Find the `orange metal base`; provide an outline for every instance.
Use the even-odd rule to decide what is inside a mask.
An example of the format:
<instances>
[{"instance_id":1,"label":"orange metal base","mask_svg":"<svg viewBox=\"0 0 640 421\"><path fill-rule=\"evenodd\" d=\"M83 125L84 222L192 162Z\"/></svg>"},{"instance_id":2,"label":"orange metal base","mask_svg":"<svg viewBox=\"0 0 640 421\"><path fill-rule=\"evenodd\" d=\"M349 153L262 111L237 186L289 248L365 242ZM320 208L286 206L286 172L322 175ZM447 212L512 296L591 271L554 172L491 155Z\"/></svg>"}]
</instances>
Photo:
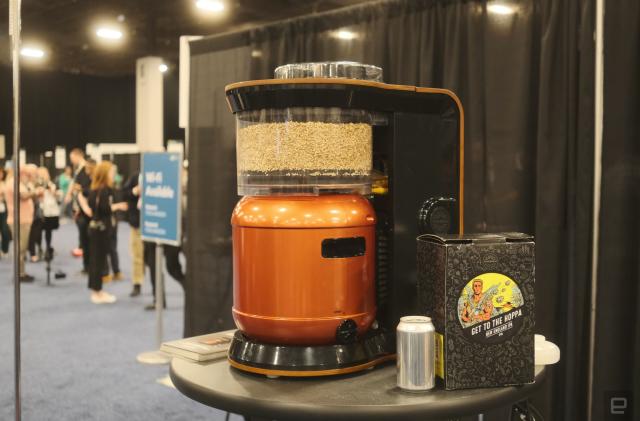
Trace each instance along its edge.
<instances>
[{"instance_id":1,"label":"orange metal base","mask_svg":"<svg viewBox=\"0 0 640 421\"><path fill-rule=\"evenodd\" d=\"M313 345L336 343L336 329L343 321L352 320L356 323L358 335L363 335L370 327L375 318L375 213L373 207L365 198L355 195L328 195L315 197L278 196L270 197L245 197L237 205L232 216L234 301L233 314L237 327L249 337L271 344L294 345ZM359 239L365 243L363 251L336 257L323 253L324 241Z\"/></svg>"}]
</instances>

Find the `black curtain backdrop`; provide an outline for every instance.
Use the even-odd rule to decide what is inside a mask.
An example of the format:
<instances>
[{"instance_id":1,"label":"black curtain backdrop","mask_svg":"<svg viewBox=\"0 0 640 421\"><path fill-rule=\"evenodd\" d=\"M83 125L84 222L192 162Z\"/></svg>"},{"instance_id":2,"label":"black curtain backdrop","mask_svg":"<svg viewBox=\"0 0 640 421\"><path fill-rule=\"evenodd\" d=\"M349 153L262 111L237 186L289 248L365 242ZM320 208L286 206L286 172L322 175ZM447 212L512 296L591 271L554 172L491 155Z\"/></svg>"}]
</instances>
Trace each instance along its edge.
<instances>
[{"instance_id":1,"label":"black curtain backdrop","mask_svg":"<svg viewBox=\"0 0 640 421\"><path fill-rule=\"evenodd\" d=\"M640 295L640 225L638 221L640 208L640 2L633 0L606 1L605 25L604 130L603 136L602 187L600 226L599 258L596 329L597 333L594 390L594 420L605 419L606 408L605 398L613 392L618 395L624 393L633 398L634 420L640 419Z\"/></svg>"},{"instance_id":2,"label":"black curtain backdrop","mask_svg":"<svg viewBox=\"0 0 640 421\"><path fill-rule=\"evenodd\" d=\"M70 74L58 72L38 71L26 69L21 73L22 105L22 144L32 162L39 163L38 155L57 146L66 146L68 150L75 147L84 148L87 143L135 142L135 76L109 77ZM164 74L164 125L165 139L184 139L184 130L178 127L178 70ZM7 157L12 154L13 115L12 110L12 88L11 69L0 66L0 86L6 87L0 91L0 134L5 134L7 147Z\"/></svg>"},{"instance_id":3,"label":"black curtain backdrop","mask_svg":"<svg viewBox=\"0 0 640 421\"><path fill-rule=\"evenodd\" d=\"M169 71L164 74L163 94L164 112L164 140L185 140L185 130L178 126L179 122L179 73L177 67L172 67ZM133 118L134 129L135 127L135 109L134 107ZM135 129L132 139L135 140Z\"/></svg>"},{"instance_id":4,"label":"black curtain backdrop","mask_svg":"<svg viewBox=\"0 0 640 421\"><path fill-rule=\"evenodd\" d=\"M247 45L208 54L199 54L191 57L190 96L190 121L188 150L189 166L187 221L187 240L184 248L187 258L185 306L185 337L234 327L231 314L232 296L232 274L230 222L231 212L237 201L235 146L235 119L226 106L224 86L235 81L249 79L249 60L251 49Z\"/></svg>"},{"instance_id":5,"label":"black curtain backdrop","mask_svg":"<svg viewBox=\"0 0 640 421\"><path fill-rule=\"evenodd\" d=\"M230 230L229 217L237 200L235 178L235 123L224 99L224 85L236 81L271 77L277 65L302 61L353 60L382 66L385 82L452 89L460 96L465 109L465 224L469 232L523 231L535 234L537 245L537 331L561 347L562 361L550 370L544 387L533 399L547 420L582 420L587 411L594 128L594 0L529 0L507 2L516 8L515 15L490 14L484 1L389 0L291 20L248 31L208 38L192 43L191 73L190 166L187 255L188 259L185 335L193 335L233 327L231 316L232 288ZM640 349L640 328L638 324L638 222L638 143L639 5L633 0L607 2L605 132L600 253L600 284L594 421L603 419L604 393L609 390L637 391L639 372L635 357ZM357 37L347 41L334 36L337 29L353 30ZM635 347L622 347L624 340Z\"/></svg>"},{"instance_id":6,"label":"black curtain backdrop","mask_svg":"<svg viewBox=\"0 0 640 421\"><path fill-rule=\"evenodd\" d=\"M26 70L21 74L22 106L21 142L29 154L37 154L54 149L56 145L66 146L68 150L75 147L83 147L88 143L135 141L135 79L131 77L108 78L41 71ZM11 137L13 132L12 123L12 112L11 69L0 67L0 84L8 88L0 93L0 133L4 133L7 138L7 155L12 153Z\"/></svg>"}]
</instances>

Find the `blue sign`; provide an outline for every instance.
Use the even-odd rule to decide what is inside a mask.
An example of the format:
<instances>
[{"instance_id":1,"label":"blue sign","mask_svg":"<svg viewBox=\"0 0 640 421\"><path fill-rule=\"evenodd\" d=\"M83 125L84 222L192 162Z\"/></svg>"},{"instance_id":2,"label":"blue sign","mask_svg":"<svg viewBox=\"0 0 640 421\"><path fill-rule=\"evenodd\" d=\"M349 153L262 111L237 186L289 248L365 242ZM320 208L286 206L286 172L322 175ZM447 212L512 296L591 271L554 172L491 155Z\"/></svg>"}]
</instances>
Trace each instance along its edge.
<instances>
[{"instance_id":1,"label":"blue sign","mask_svg":"<svg viewBox=\"0 0 640 421\"><path fill-rule=\"evenodd\" d=\"M153 242L166 244L179 245L181 238L182 185L181 177L182 171L182 153L166 152L157 153L142 153L141 190L141 235L143 240Z\"/></svg>"}]
</instances>

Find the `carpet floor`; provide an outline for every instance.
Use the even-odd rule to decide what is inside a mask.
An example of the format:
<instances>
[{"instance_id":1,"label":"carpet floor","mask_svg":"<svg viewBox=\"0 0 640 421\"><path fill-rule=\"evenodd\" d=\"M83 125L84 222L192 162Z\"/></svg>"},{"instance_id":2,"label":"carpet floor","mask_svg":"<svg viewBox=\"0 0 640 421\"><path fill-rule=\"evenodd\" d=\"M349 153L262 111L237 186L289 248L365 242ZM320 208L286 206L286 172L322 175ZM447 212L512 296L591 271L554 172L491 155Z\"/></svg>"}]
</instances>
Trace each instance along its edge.
<instances>
[{"instance_id":1,"label":"carpet floor","mask_svg":"<svg viewBox=\"0 0 640 421\"><path fill-rule=\"evenodd\" d=\"M59 269L67 273L67 279L52 280L53 286L46 286L45 263L27 263L27 272L36 278L34 284L22 284L22 394L23 420L224 420L226 414L191 400L174 389L157 383L158 379L168 374L168 366L149 366L136 363L136 354L155 348L155 312L143 310L144 305L152 302L149 274L143 288L143 295L129 298L131 265L128 224L119 224L119 253L122 270L128 280L106 284L105 289L119 299L114 305L95 305L90 302L86 276L80 274L81 260L71 256L70 250L77 245L77 231L74 223L67 223L54 233L53 244L57 254L52 265L54 271ZM0 264L0 421L14 418L13 357L13 306L12 261L5 257ZM173 279L165 274L168 307L164 315L164 340L181 337L183 322L183 290ZM240 420L240 416L232 415L231 420Z\"/></svg>"}]
</instances>

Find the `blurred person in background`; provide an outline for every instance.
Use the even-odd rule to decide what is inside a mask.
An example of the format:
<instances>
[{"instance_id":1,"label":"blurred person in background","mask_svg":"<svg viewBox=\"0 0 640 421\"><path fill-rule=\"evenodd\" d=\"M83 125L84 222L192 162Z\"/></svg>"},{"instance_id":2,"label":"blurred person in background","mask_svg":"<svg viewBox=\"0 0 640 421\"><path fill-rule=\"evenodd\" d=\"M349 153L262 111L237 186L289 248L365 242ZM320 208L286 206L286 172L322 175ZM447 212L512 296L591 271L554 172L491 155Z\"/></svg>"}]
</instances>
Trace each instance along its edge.
<instances>
[{"instance_id":1,"label":"blurred person in background","mask_svg":"<svg viewBox=\"0 0 640 421\"><path fill-rule=\"evenodd\" d=\"M86 160L86 163L84 169L85 174L88 176L89 180L92 180L93 174L97 164L95 160L91 158L90 158ZM83 193L86 193L90 191L90 187L91 183L89 183L89 187L85 190L83 190Z\"/></svg>"},{"instance_id":2,"label":"blurred person in background","mask_svg":"<svg viewBox=\"0 0 640 421\"><path fill-rule=\"evenodd\" d=\"M78 195L79 203L84 213L90 217L88 229L89 237L89 268L88 285L91 290L91 301L96 304L110 304L116 302L116 297L103 290L102 280L103 272L110 247L111 230L113 229L113 212L120 210L126 211L127 207L126 202L114 203L113 179L115 174L113 165L108 161L104 161L97 165L93 173L88 198L82 194Z\"/></svg>"},{"instance_id":3,"label":"blurred person in background","mask_svg":"<svg viewBox=\"0 0 640 421\"><path fill-rule=\"evenodd\" d=\"M6 161L5 164L4 168L5 174L5 181L8 179L13 178L13 162L11 161Z\"/></svg>"},{"instance_id":4,"label":"blurred person in background","mask_svg":"<svg viewBox=\"0 0 640 421\"><path fill-rule=\"evenodd\" d=\"M59 228L60 207L58 201L56 193L57 189L55 184L51 180L49 172L46 167L40 167L38 170L38 175L43 190L40 199L40 206L44 220L43 225L46 247L45 255L52 256L53 251L52 244L52 232Z\"/></svg>"},{"instance_id":5,"label":"blurred person in background","mask_svg":"<svg viewBox=\"0 0 640 421\"><path fill-rule=\"evenodd\" d=\"M11 236L7 222L7 208L5 198L5 183L6 173L3 167L0 167L0 235L1 239L0 246L0 257L3 257L8 254Z\"/></svg>"},{"instance_id":6,"label":"blurred person in background","mask_svg":"<svg viewBox=\"0 0 640 421\"><path fill-rule=\"evenodd\" d=\"M34 214L29 236L28 248L32 263L40 261L43 257L42 240L42 235L44 224L44 217L41 206L41 202L44 192L44 187L43 180L41 180L37 165L32 164L28 164L24 167L28 168L30 181L29 186L30 190L34 193L32 198L34 206Z\"/></svg>"},{"instance_id":7,"label":"blurred person in background","mask_svg":"<svg viewBox=\"0 0 640 421\"><path fill-rule=\"evenodd\" d=\"M118 239L117 235L118 231L118 219L116 214L114 212L113 219L113 229L111 230L110 247L108 257L108 264L105 265L103 277L103 282L106 283L113 281L119 281L125 279L120 269L119 262L119 257L117 247L118 243ZM114 200L119 202L123 201L122 198L121 188L122 182L122 177L118 172L117 166L114 163L113 168L114 174L114 181L113 185L114 193ZM111 268L111 274L109 273Z\"/></svg>"},{"instance_id":8,"label":"blurred person in background","mask_svg":"<svg viewBox=\"0 0 640 421\"><path fill-rule=\"evenodd\" d=\"M155 248L159 246L163 248L163 253L167 271L171 277L175 279L184 289L184 279L185 277L179 257L181 252L181 247L166 244L156 246L156 244L151 242L147 241L143 242L144 248L144 263L148 266L150 271L153 295L153 302L145 306L145 310L151 311L155 309L156 285L156 257ZM166 308L166 294L163 298L163 307ZM163 293L163 295L166 291L166 287Z\"/></svg>"},{"instance_id":9,"label":"blurred person in background","mask_svg":"<svg viewBox=\"0 0 640 421\"><path fill-rule=\"evenodd\" d=\"M113 164L115 169L114 182L114 188L116 191L120 191L122 189L122 185L124 180L122 174L120 174L118 166L115 164Z\"/></svg>"},{"instance_id":10,"label":"blurred person in background","mask_svg":"<svg viewBox=\"0 0 640 421\"><path fill-rule=\"evenodd\" d=\"M66 198L70 187L73 180L73 170L70 166L66 166L61 174L60 173L57 179L57 185L63 199ZM71 203L67 203L61 213L66 217L72 217L72 210L70 204Z\"/></svg>"},{"instance_id":11,"label":"blurred person in background","mask_svg":"<svg viewBox=\"0 0 640 421\"><path fill-rule=\"evenodd\" d=\"M91 183L90 165L84 157L84 153L81 149L75 148L69 154L69 159L74 168L74 176L64 201L65 205L71 203L73 214L78 230L78 247L71 252L76 257L82 256L82 274L88 273L89 267L89 234L88 230L89 222L89 218L78 204L78 195L82 193L87 197Z\"/></svg>"},{"instance_id":12,"label":"blurred person in background","mask_svg":"<svg viewBox=\"0 0 640 421\"><path fill-rule=\"evenodd\" d=\"M34 211L34 207L33 200L34 192L30 190L30 171L26 166L19 169L19 196L20 204L19 215L15 215L14 194L14 182L13 177L5 181L5 197L8 213L7 221L11 231L12 237L19 242L19 276L21 282L33 282L34 278L25 272L25 262L28 245L29 235L30 229L33 221ZM19 238L16 238L13 225L16 217L18 218L20 229L20 233Z\"/></svg>"},{"instance_id":13,"label":"blurred person in background","mask_svg":"<svg viewBox=\"0 0 640 421\"><path fill-rule=\"evenodd\" d=\"M78 204L78 195L84 193L86 199L89 192L91 181L90 175L87 170L87 162L83 151L77 147L71 151L69 156L74 169L74 176L69 188L65 197L64 204L72 204L73 213L79 235L79 247L73 250L72 254L77 257L82 256L83 262L82 273L88 273L88 248L88 230L89 218Z\"/></svg>"},{"instance_id":14,"label":"blurred person in background","mask_svg":"<svg viewBox=\"0 0 640 421\"><path fill-rule=\"evenodd\" d=\"M80 217L86 219L86 229L84 233L86 236L85 240L86 242L86 250L81 250L81 254L83 261L83 268L87 268L85 273L88 274L88 271L90 259L89 252L90 254L89 239L89 231L88 229L89 225L90 217L84 213L80 206L78 210L75 214L74 212L74 217ZM92 158L88 158L84 167L84 174L89 178L87 179L92 180L93 178L94 171L97 165L96 161ZM82 195L85 199L89 197L91 183L88 188L80 190L79 195Z\"/></svg>"},{"instance_id":15,"label":"blurred person in background","mask_svg":"<svg viewBox=\"0 0 640 421\"><path fill-rule=\"evenodd\" d=\"M124 198L128 204L127 219L130 226L130 250L132 257L132 290L130 294L131 297L139 296L141 292L141 287L144 280L144 259L143 244L140 231L140 210L138 206L140 197L139 172L135 172L124 184L122 190Z\"/></svg>"}]
</instances>

